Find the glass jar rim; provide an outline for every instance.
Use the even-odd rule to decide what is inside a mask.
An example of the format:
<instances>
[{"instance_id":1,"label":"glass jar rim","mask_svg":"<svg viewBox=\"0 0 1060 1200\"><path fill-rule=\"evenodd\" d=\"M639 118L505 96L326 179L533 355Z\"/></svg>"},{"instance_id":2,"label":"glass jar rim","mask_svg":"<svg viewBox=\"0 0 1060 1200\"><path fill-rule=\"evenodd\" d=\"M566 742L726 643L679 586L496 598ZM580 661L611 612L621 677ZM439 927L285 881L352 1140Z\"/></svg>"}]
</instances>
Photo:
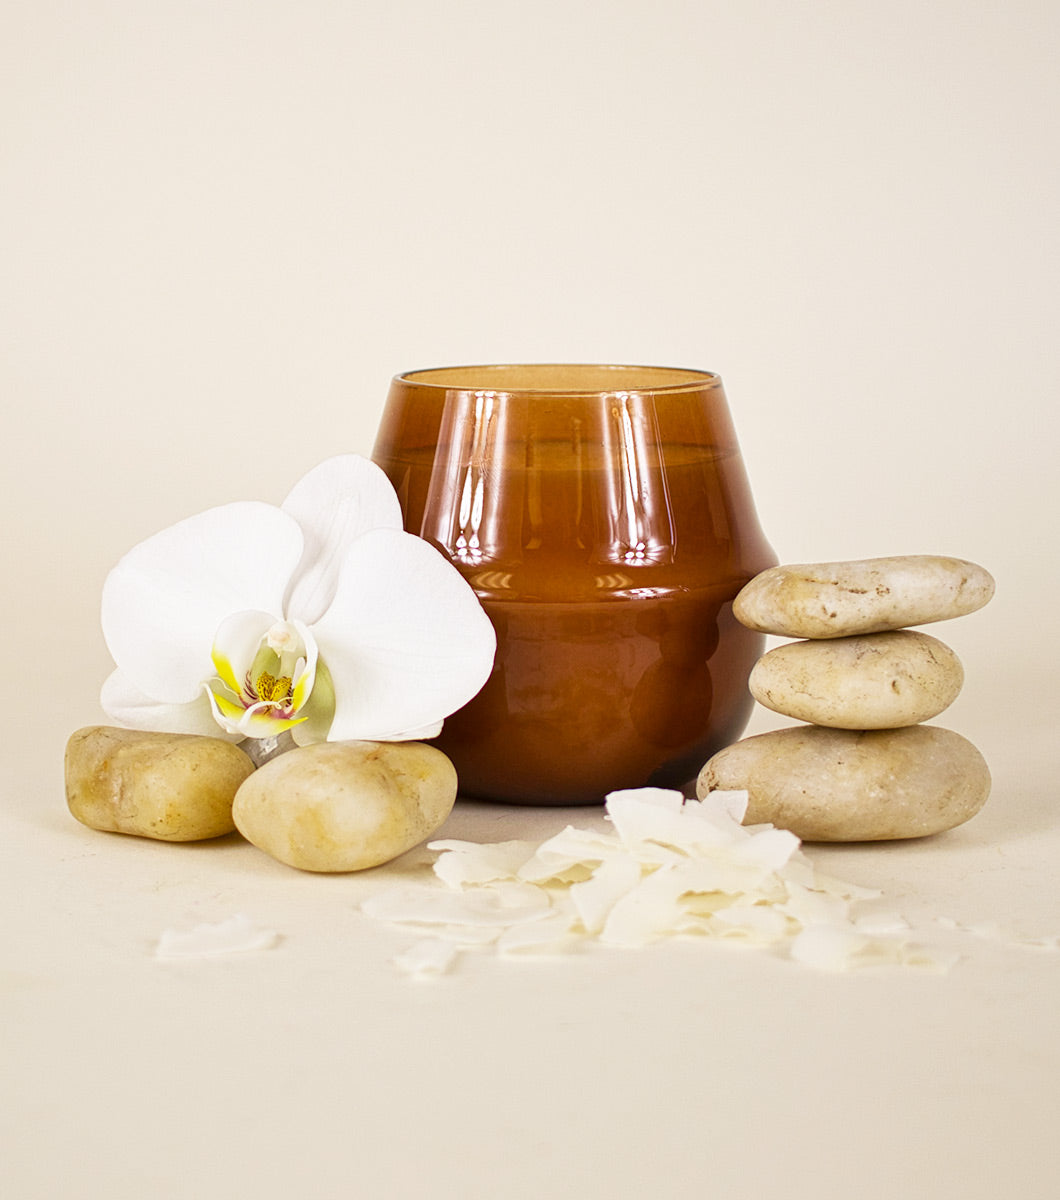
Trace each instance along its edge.
<instances>
[{"instance_id":1,"label":"glass jar rim","mask_svg":"<svg viewBox=\"0 0 1060 1200\"><path fill-rule=\"evenodd\" d=\"M565 363L524 363L520 364L485 364L421 369L403 373L395 377L395 383L437 391L488 392L507 394L597 395L626 391L641 394L678 393L722 386L720 376L713 372L697 369L619 364Z\"/></svg>"}]
</instances>

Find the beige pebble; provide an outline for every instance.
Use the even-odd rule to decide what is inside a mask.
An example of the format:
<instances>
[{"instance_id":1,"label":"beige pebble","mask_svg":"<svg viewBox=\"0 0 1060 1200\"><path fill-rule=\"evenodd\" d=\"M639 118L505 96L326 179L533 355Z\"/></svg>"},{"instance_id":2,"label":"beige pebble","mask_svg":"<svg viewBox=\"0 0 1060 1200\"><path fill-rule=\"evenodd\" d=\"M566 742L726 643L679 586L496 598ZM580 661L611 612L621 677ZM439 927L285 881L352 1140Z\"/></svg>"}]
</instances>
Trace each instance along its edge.
<instances>
[{"instance_id":1,"label":"beige pebble","mask_svg":"<svg viewBox=\"0 0 1060 1200\"><path fill-rule=\"evenodd\" d=\"M957 655L944 643L926 634L906 630L821 641L798 641L775 648L760 659L750 674L749 687L756 700L771 710L796 719L834 728L858 730L896 728L926 721L944 711L959 694L963 681L963 669Z\"/></svg>"},{"instance_id":2,"label":"beige pebble","mask_svg":"<svg viewBox=\"0 0 1060 1200\"><path fill-rule=\"evenodd\" d=\"M456 800L457 774L450 760L434 747L414 742L383 743L355 741L318 744L292 750L264 764L239 790L234 801L234 819L241 833L253 844L281 862L303 870L321 872L348 872L373 867L394 859L425 840L444 822Z\"/></svg>"},{"instance_id":3,"label":"beige pebble","mask_svg":"<svg viewBox=\"0 0 1060 1200\"><path fill-rule=\"evenodd\" d=\"M757 631L788 637L821 639L889 631L959 617L976 611L990 601L995 588L993 577L982 567L962 559L922 555L913 555L852 561L779 566L760 573L743 588L734 601L734 614L742 624Z\"/></svg>"},{"instance_id":4,"label":"beige pebble","mask_svg":"<svg viewBox=\"0 0 1060 1200\"><path fill-rule=\"evenodd\" d=\"M218 738L136 730L96 725L76 731L68 741L65 759L66 798L72 815L93 829L177 842L214 838L233 831L232 802L239 785L255 770L252 762L237 746Z\"/></svg>"},{"instance_id":5,"label":"beige pebble","mask_svg":"<svg viewBox=\"0 0 1060 1200\"><path fill-rule=\"evenodd\" d=\"M848 842L920 837L950 829L970 819L986 803L990 790L990 772L979 750L960 735L936 726L918 725L900 729L861 732L806 726L787 728L747 738L717 753L702 769L697 784L698 797L712 790L747 790L750 796L745 824L772 823L808 841Z\"/></svg>"}]
</instances>

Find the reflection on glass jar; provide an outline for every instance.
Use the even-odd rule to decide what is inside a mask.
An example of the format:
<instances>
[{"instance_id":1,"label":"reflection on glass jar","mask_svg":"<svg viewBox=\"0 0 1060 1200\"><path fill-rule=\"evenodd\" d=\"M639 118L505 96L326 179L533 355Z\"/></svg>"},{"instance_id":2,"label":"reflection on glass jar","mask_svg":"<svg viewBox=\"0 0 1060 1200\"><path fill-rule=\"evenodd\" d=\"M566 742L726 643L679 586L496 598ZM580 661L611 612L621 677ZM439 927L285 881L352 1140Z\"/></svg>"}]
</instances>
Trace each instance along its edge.
<instances>
[{"instance_id":1,"label":"reflection on glass jar","mask_svg":"<svg viewBox=\"0 0 1060 1200\"><path fill-rule=\"evenodd\" d=\"M751 710L746 680L763 640L734 622L730 603L745 581L776 561L760 530L720 380L709 373L663 368L544 365L437 369L397 377L391 389L373 455L398 489L408 530L424 537L450 558L475 588L499 635L494 673L479 696L449 720L436 744L454 759L466 797L538 804L599 804L609 790L644 785L683 786L712 752L738 737Z\"/></svg>"}]
</instances>

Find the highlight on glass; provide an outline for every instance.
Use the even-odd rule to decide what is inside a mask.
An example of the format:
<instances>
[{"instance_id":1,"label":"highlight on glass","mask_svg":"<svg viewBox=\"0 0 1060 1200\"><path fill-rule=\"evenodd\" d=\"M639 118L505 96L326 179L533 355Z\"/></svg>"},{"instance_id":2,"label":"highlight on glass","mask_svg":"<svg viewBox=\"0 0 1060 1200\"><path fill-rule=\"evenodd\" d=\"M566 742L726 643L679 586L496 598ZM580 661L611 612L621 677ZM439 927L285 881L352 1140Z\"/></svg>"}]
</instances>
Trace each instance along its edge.
<instances>
[{"instance_id":1,"label":"highlight on glass","mask_svg":"<svg viewBox=\"0 0 1060 1200\"><path fill-rule=\"evenodd\" d=\"M440 368L408 373L393 380L372 456L397 489L406 530L428 540L456 566L478 596L498 635L494 672L479 695L447 720L437 744L458 767L462 795L477 799L539 804L601 804L609 791L646 785L681 787L713 752L738 738L751 711L747 675L763 648L763 638L734 621L731 600L751 577L777 561L760 528L721 380L710 372L661 367L543 364Z\"/></svg>"}]
</instances>

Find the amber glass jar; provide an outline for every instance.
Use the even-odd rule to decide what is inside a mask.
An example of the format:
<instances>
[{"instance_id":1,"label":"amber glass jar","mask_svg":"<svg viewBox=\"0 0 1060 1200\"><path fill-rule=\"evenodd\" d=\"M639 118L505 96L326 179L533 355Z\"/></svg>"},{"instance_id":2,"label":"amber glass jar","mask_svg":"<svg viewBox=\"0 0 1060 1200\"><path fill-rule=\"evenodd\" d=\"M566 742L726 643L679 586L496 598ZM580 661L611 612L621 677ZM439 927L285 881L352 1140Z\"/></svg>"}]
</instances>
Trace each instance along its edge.
<instances>
[{"instance_id":1,"label":"amber glass jar","mask_svg":"<svg viewBox=\"0 0 1060 1200\"><path fill-rule=\"evenodd\" d=\"M581 365L507 365L434 369L409 373L393 380L373 455L396 487L408 530L428 540L452 561L474 588L498 632L494 673L478 696L448 720L436 744L454 760L463 797L532 804L596 804L611 790L647 785L683 787L713 752L739 737L750 712L747 675L762 650L762 638L734 621L731 602L746 580L777 561L761 533L720 378L707 372L669 368Z\"/></svg>"}]
</instances>

